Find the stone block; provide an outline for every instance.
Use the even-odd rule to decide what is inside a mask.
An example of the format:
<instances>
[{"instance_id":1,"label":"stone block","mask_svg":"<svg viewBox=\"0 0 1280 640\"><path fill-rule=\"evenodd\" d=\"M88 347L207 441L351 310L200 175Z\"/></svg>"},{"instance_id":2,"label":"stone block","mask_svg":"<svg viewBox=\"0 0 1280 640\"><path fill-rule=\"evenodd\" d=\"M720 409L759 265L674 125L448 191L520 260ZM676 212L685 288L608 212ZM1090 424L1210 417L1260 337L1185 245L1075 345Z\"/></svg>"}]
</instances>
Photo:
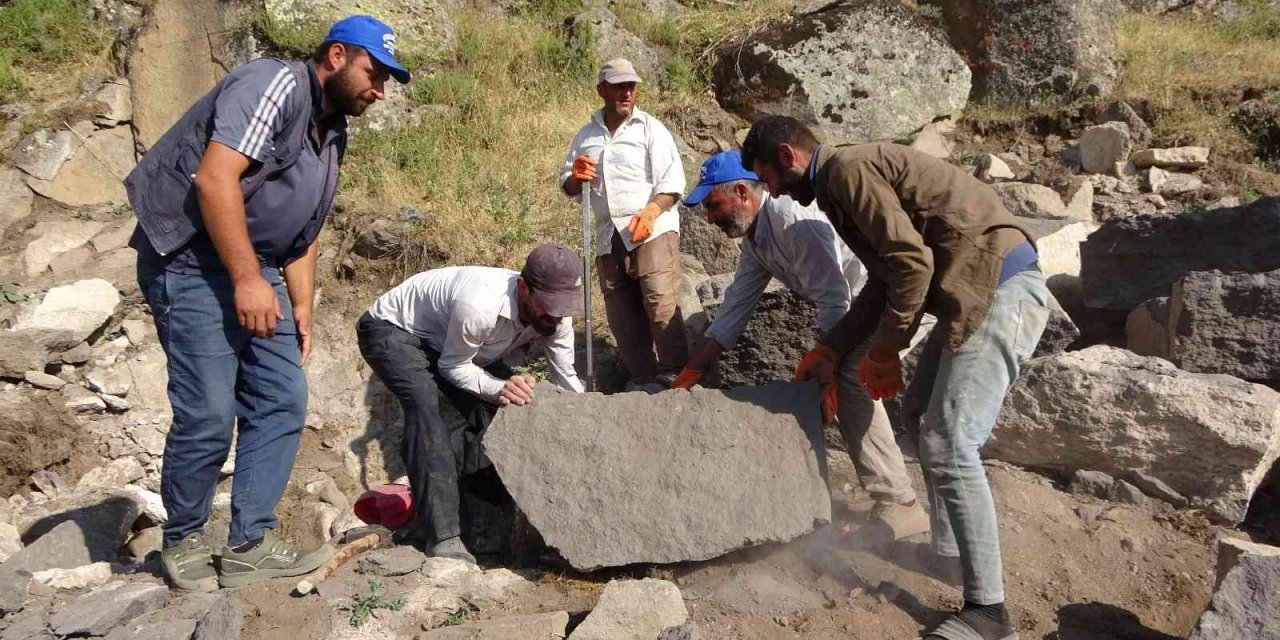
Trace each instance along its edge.
<instances>
[{"instance_id":1,"label":"stone block","mask_svg":"<svg viewBox=\"0 0 1280 640\"><path fill-rule=\"evenodd\" d=\"M652 640L669 627L682 624L689 616L679 590L674 583L662 580L644 579L640 580L614 580L607 584L596 606L582 623L569 635L569 640Z\"/></svg>"},{"instance_id":2,"label":"stone block","mask_svg":"<svg viewBox=\"0 0 1280 640\"><path fill-rule=\"evenodd\" d=\"M1280 381L1280 289L1280 270L1254 274L1225 274L1217 271L1189 273L1175 284L1169 308L1168 323L1172 360L1183 370L1205 373L1221 373L1251 380Z\"/></svg>"},{"instance_id":3,"label":"stone block","mask_svg":"<svg viewBox=\"0 0 1280 640\"><path fill-rule=\"evenodd\" d=\"M120 294L111 283L100 279L90 279L50 289L36 308L32 316L19 322L15 329L22 330L69 331L74 342L82 342L96 331L113 315L121 300Z\"/></svg>"},{"instance_id":4,"label":"stone block","mask_svg":"<svg viewBox=\"0 0 1280 640\"><path fill-rule=\"evenodd\" d=\"M1275 614L1280 608L1280 548L1229 538L1220 538L1218 544L1217 581L1214 593L1189 640L1239 640L1247 638L1280 638L1280 617Z\"/></svg>"},{"instance_id":5,"label":"stone block","mask_svg":"<svg viewBox=\"0 0 1280 640\"><path fill-rule=\"evenodd\" d=\"M143 583L126 584L122 583L113 583L84 596L51 616L49 620L50 628L60 636L105 636L139 616L161 608L164 604L169 590L163 585Z\"/></svg>"}]
</instances>

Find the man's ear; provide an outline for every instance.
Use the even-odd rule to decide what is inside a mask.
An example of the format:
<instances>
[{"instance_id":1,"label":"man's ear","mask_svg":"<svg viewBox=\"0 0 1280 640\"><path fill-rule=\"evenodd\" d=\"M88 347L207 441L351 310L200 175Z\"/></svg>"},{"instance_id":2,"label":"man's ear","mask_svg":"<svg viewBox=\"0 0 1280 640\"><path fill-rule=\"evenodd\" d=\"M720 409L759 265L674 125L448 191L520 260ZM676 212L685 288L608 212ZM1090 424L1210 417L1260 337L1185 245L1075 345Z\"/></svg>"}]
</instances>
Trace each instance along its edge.
<instances>
[{"instance_id":1,"label":"man's ear","mask_svg":"<svg viewBox=\"0 0 1280 640\"><path fill-rule=\"evenodd\" d=\"M793 167L797 164L797 151L790 143L781 143L778 148L777 155L777 162L779 167L789 169Z\"/></svg>"},{"instance_id":2,"label":"man's ear","mask_svg":"<svg viewBox=\"0 0 1280 640\"><path fill-rule=\"evenodd\" d=\"M335 71L343 67L346 63L350 52L346 49L346 45L339 43L335 43L330 46L326 59L330 71Z\"/></svg>"},{"instance_id":3,"label":"man's ear","mask_svg":"<svg viewBox=\"0 0 1280 640\"><path fill-rule=\"evenodd\" d=\"M750 202L751 189L744 183L740 182L734 185L734 191L739 200L745 202Z\"/></svg>"}]
</instances>

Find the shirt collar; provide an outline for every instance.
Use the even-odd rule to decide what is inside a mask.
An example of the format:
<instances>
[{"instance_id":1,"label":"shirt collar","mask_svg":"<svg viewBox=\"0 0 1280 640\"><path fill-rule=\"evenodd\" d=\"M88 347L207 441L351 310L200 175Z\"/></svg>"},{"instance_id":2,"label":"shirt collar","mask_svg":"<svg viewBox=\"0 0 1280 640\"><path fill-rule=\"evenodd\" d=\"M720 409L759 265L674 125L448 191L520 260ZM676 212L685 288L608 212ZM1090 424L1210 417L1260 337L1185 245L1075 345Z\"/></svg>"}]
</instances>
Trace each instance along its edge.
<instances>
[{"instance_id":1,"label":"shirt collar","mask_svg":"<svg viewBox=\"0 0 1280 640\"><path fill-rule=\"evenodd\" d=\"M822 145L820 143L814 150L812 155L807 174L811 187L816 187L816 174L818 166L818 162L819 154L822 149Z\"/></svg>"},{"instance_id":2,"label":"shirt collar","mask_svg":"<svg viewBox=\"0 0 1280 640\"><path fill-rule=\"evenodd\" d=\"M646 114L637 107L632 110L631 116L619 126L620 130L622 126L641 119ZM599 108L593 114L592 119L601 127L607 129L603 114L603 108Z\"/></svg>"},{"instance_id":3,"label":"shirt collar","mask_svg":"<svg viewBox=\"0 0 1280 640\"><path fill-rule=\"evenodd\" d=\"M518 274L513 274L509 280L507 294L504 298L503 302L498 311L499 317L509 320L515 323L518 328L522 326L518 318L517 283Z\"/></svg>"},{"instance_id":4,"label":"shirt collar","mask_svg":"<svg viewBox=\"0 0 1280 640\"><path fill-rule=\"evenodd\" d=\"M762 221L762 218L766 216L771 209L774 203L774 199L767 191L762 194L761 203L756 216L751 226L748 231L748 235L757 244L763 243L766 239L767 235L767 223Z\"/></svg>"}]
</instances>

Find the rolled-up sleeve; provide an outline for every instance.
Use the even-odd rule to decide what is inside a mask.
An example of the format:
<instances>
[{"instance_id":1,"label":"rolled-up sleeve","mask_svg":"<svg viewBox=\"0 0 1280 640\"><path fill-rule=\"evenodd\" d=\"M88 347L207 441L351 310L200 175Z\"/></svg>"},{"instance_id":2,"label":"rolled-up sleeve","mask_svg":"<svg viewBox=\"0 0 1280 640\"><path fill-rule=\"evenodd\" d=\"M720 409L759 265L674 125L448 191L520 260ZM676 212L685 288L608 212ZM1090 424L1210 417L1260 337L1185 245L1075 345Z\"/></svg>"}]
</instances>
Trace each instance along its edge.
<instances>
[{"instance_id":1,"label":"rolled-up sleeve","mask_svg":"<svg viewBox=\"0 0 1280 640\"><path fill-rule=\"evenodd\" d=\"M895 353L909 345L915 320L923 308L933 272L932 253L904 210L892 185L868 162L860 162L845 167L831 176L828 194L838 207L847 212L862 237L877 254L885 266L885 305L871 341L873 346Z\"/></svg>"},{"instance_id":2,"label":"rolled-up sleeve","mask_svg":"<svg viewBox=\"0 0 1280 640\"><path fill-rule=\"evenodd\" d=\"M479 350L493 329L492 322L485 319L486 315L468 304L460 303L453 310L437 366L441 375L454 386L491 402L496 402L506 382L489 374L474 362Z\"/></svg>"},{"instance_id":3,"label":"rolled-up sleeve","mask_svg":"<svg viewBox=\"0 0 1280 640\"><path fill-rule=\"evenodd\" d=\"M581 192L577 195L571 195L564 191L564 187L569 179L571 179L573 164L578 155L580 155L584 140L587 135L587 127L583 127L574 138L571 143L563 163L559 171L557 185L561 193L577 202L581 202Z\"/></svg>"},{"instance_id":4,"label":"rolled-up sleeve","mask_svg":"<svg viewBox=\"0 0 1280 640\"><path fill-rule=\"evenodd\" d=\"M545 349L550 370L550 381L561 389L578 393L582 393L585 389L577 375L574 366L574 332L571 318L563 318L560 323L555 334L546 340Z\"/></svg>"},{"instance_id":5,"label":"rolled-up sleeve","mask_svg":"<svg viewBox=\"0 0 1280 640\"><path fill-rule=\"evenodd\" d=\"M715 318L705 335L712 338L726 350L732 349L747 325L761 297L772 278L772 274L749 252L745 250L741 254L733 281L725 292L724 300L716 311Z\"/></svg>"},{"instance_id":6,"label":"rolled-up sleeve","mask_svg":"<svg viewBox=\"0 0 1280 640\"><path fill-rule=\"evenodd\" d=\"M649 162L654 186L651 195L666 194L675 194L678 203L686 187L683 165L673 137L667 128L655 119L650 118L650 136L648 147Z\"/></svg>"},{"instance_id":7,"label":"rolled-up sleeve","mask_svg":"<svg viewBox=\"0 0 1280 640\"><path fill-rule=\"evenodd\" d=\"M796 256L796 267L803 291L815 305L819 329L824 333L829 332L843 317L850 307L852 296L847 276L841 263L840 246L833 227L825 220L801 219L786 229L786 241L789 245L791 255Z\"/></svg>"}]
</instances>

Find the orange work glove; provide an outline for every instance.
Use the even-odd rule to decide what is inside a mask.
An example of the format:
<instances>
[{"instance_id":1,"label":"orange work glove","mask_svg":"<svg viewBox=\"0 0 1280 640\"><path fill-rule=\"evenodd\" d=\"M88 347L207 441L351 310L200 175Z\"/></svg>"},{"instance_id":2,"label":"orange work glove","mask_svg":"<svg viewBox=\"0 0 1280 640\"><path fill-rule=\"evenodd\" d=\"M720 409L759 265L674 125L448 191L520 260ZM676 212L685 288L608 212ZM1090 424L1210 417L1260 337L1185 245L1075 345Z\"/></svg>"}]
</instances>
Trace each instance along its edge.
<instances>
[{"instance_id":1,"label":"orange work glove","mask_svg":"<svg viewBox=\"0 0 1280 640\"><path fill-rule=\"evenodd\" d=\"M858 381L868 390L870 397L874 400L888 399L895 397L903 391L905 386L902 378L901 363L897 354L872 347L860 363L858 371Z\"/></svg>"},{"instance_id":2,"label":"orange work glove","mask_svg":"<svg viewBox=\"0 0 1280 640\"><path fill-rule=\"evenodd\" d=\"M825 424L835 423L838 406L837 396L836 373L838 359L833 350L825 344L819 343L816 347L805 355L798 365L793 381L798 382L808 380L816 380L820 385L820 396L822 415Z\"/></svg>"},{"instance_id":3,"label":"orange work glove","mask_svg":"<svg viewBox=\"0 0 1280 640\"><path fill-rule=\"evenodd\" d=\"M670 388L689 390L700 381L704 373L703 371L692 369L686 366L680 372L672 383Z\"/></svg>"},{"instance_id":4,"label":"orange work glove","mask_svg":"<svg viewBox=\"0 0 1280 640\"><path fill-rule=\"evenodd\" d=\"M597 174L595 168L596 160L588 155L582 155L575 158L572 167L572 179L579 181L591 181L595 179Z\"/></svg>"},{"instance_id":5,"label":"orange work glove","mask_svg":"<svg viewBox=\"0 0 1280 640\"><path fill-rule=\"evenodd\" d=\"M659 206L655 203L649 203L641 210L633 214L628 227L631 234L633 243L641 243L651 235L657 218L662 212Z\"/></svg>"}]
</instances>

